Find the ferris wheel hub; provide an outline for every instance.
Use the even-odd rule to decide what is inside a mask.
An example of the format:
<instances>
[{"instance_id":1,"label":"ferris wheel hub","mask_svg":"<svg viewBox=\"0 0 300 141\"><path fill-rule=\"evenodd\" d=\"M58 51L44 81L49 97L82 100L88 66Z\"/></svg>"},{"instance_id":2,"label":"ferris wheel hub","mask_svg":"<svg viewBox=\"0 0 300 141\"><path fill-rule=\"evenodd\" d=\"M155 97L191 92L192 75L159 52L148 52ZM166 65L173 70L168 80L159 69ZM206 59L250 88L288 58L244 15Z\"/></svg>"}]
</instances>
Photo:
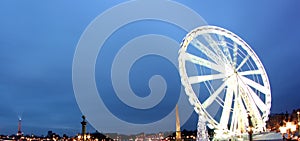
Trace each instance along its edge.
<instances>
[{"instance_id":1,"label":"ferris wheel hub","mask_svg":"<svg viewBox=\"0 0 300 141\"><path fill-rule=\"evenodd\" d=\"M235 74L236 71L232 68L232 66L228 64L226 64L225 67L225 77L230 77L234 74Z\"/></svg>"}]
</instances>

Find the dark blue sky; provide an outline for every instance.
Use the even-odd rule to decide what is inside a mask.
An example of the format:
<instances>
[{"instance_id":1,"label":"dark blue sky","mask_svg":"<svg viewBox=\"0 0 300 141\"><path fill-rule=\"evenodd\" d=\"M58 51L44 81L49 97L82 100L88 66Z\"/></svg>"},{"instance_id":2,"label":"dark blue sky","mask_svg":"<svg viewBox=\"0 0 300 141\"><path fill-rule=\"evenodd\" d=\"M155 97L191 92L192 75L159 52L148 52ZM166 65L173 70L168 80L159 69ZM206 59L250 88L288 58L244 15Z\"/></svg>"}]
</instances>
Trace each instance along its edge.
<instances>
[{"instance_id":1,"label":"dark blue sky","mask_svg":"<svg viewBox=\"0 0 300 141\"><path fill-rule=\"evenodd\" d=\"M93 19L105 10L124 1L96 0L91 1L53 0L46 0L42 1L34 0L23 1L19 0L1 0L0 5L0 93L0 133L9 134L15 133L17 129L17 125L18 115L22 115L24 123L24 132L31 132L41 134L46 134L47 129L56 130L62 129L67 132L75 133L80 131L80 127L81 113L77 105L74 94L72 84L72 65L73 57L79 38L85 29ZM178 0L177 2L181 3L194 10L205 19L208 24L220 26L230 30L244 39L253 49L257 54L263 63L268 74L272 90L272 104L271 113L275 113L289 111L293 109L300 108L299 100L300 86L300 76L298 72L300 69L299 55L300 47L300 27L300 1L285 1L281 0L277 1L240 1L236 0L232 1L192 1Z\"/></svg>"}]
</instances>

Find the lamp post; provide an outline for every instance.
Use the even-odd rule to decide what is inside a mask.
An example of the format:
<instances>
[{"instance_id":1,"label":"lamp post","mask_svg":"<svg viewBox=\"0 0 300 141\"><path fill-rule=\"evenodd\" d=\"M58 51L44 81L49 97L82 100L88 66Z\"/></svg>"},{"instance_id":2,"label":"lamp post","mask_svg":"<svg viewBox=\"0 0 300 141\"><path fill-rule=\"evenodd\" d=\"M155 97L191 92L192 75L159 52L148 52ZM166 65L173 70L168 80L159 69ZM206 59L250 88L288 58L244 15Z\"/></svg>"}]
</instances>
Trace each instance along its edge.
<instances>
[{"instance_id":1,"label":"lamp post","mask_svg":"<svg viewBox=\"0 0 300 141\"><path fill-rule=\"evenodd\" d=\"M300 111L297 112L298 124L297 122L298 126L298 138L300 138Z\"/></svg>"},{"instance_id":2,"label":"lamp post","mask_svg":"<svg viewBox=\"0 0 300 141\"><path fill-rule=\"evenodd\" d=\"M248 131L249 137L249 141L253 141L252 136L253 132L252 129L253 127L250 114L248 112L248 118L247 116L248 120L248 125L249 123Z\"/></svg>"}]
</instances>

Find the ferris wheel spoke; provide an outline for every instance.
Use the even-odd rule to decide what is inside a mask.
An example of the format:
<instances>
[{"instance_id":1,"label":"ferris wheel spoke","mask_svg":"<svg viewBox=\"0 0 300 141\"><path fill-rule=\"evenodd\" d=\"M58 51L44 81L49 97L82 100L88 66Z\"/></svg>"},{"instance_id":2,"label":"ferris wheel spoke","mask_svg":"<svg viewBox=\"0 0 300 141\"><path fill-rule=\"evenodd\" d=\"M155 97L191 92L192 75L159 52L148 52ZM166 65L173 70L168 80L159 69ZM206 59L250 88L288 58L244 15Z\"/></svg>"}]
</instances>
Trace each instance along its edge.
<instances>
[{"instance_id":1,"label":"ferris wheel spoke","mask_svg":"<svg viewBox=\"0 0 300 141\"><path fill-rule=\"evenodd\" d=\"M242 61L236 69L237 71L246 63L250 56L248 54Z\"/></svg>"},{"instance_id":2,"label":"ferris wheel spoke","mask_svg":"<svg viewBox=\"0 0 300 141\"><path fill-rule=\"evenodd\" d=\"M227 128L227 125L229 121L230 114L233 98L233 90L231 88L227 88L226 95L225 99L222 113L221 117L220 122L222 128L225 129Z\"/></svg>"},{"instance_id":3,"label":"ferris wheel spoke","mask_svg":"<svg viewBox=\"0 0 300 141\"><path fill-rule=\"evenodd\" d=\"M229 51L228 47L225 40L224 36L222 36L218 34L218 37L221 43L221 46L223 46L223 51L225 55L229 61L230 62L232 62L232 58Z\"/></svg>"},{"instance_id":4,"label":"ferris wheel spoke","mask_svg":"<svg viewBox=\"0 0 300 141\"><path fill-rule=\"evenodd\" d=\"M251 97L259 109L264 112L267 110L267 106L266 105L262 100L263 99L259 98L259 96L248 86L247 85L247 89L249 92L250 97Z\"/></svg>"},{"instance_id":5,"label":"ferris wheel spoke","mask_svg":"<svg viewBox=\"0 0 300 141\"><path fill-rule=\"evenodd\" d=\"M236 99L234 102L233 112L230 126L230 130L233 131L236 129L237 129L237 125L238 117L237 119L238 116L237 111L237 107L236 106L238 102Z\"/></svg>"},{"instance_id":6,"label":"ferris wheel spoke","mask_svg":"<svg viewBox=\"0 0 300 141\"><path fill-rule=\"evenodd\" d=\"M202 66L212 69L221 73L224 73L225 70L223 69L225 68L220 65L218 65L212 62L197 56L193 55L189 53L184 53L184 57L186 61L187 60L191 62L199 65Z\"/></svg>"},{"instance_id":7,"label":"ferris wheel spoke","mask_svg":"<svg viewBox=\"0 0 300 141\"><path fill-rule=\"evenodd\" d=\"M206 56L213 60L216 64L224 64L222 60L212 51L206 46L198 40L197 39L193 39L191 42L192 45L196 47L199 51L203 52Z\"/></svg>"},{"instance_id":8,"label":"ferris wheel spoke","mask_svg":"<svg viewBox=\"0 0 300 141\"><path fill-rule=\"evenodd\" d=\"M238 127L240 131L247 130L243 128L246 126L243 126L247 124L247 122L248 121L244 120L248 118L244 116L248 115L247 114L247 110L246 110L244 105L242 101L242 99L240 96L237 98L238 102L238 108L239 112L238 119L238 126L240 127Z\"/></svg>"},{"instance_id":9,"label":"ferris wheel spoke","mask_svg":"<svg viewBox=\"0 0 300 141\"><path fill-rule=\"evenodd\" d=\"M234 113L232 117L232 122L230 127L232 131L240 130L238 129L240 128L242 121L242 114L243 116L242 112L241 99L238 95L237 97L235 97L234 105L233 109Z\"/></svg>"},{"instance_id":10,"label":"ferris wheel spoke","mask_svg":"<svg viewBox=\"0 0 300 141\"><path fill-rule=\"evenodd\" d=\"M250 113L253 117L253 120L255 124L260 124L262 120L262 116L261 116L258 108L256 104L252 101L251 104L252 104L250 109L250 107L246 107L248 108ZM253 111L250 111L251 110Z\"/></svg>"},{"instance_id":11,"label":"ferris wheel spoke","mask_svg":"<svg viewBox=\"0 0 300 141\"><path fill-rule=\"evenodd\" d=\"M228 62L228 60L226 60L226 58L224 54L216 42L212 37L210 34L205 34L203 35L205 39L209 44L211 46L215 53L217 53L218 56L224 58L224 60L222 61Z\"/></svg>"},{"instance_id":12,"label":"ferris wheel spoke","mask_svg":"<svg viewBox=\"0 0 300 141\"><path fill-rule=\"evenodd\" d=\"M267 106L266 105L258 95L254 92L252 88L245 84L241 83L242 88L243 86L244 91L248 91L248 95L251 100L252 98L254 102L253 105L255 102L256 106L254 107L258 107L262 112L263 110L263 112L267 110Z\"/></svg>"},{"instance_id":13,"label":"ferris wheel spoke","mask_svg":"<svg viewBox=\"0 0 300 141\"><path fill-rule=\"evenodd\" d=\"M270 90L269 89L254 81L244 76L239 76L239 77L242 81L243 82L246 84L247 84L252 87L261 92L265 94L269 94L270 92Z\"/></svg>"},{"instance_id":14,"label":"ferris wheel spoke","mask_svg":"<svg viewBox=\"0 0 300 141\"><path fill-rule=\"evenodd\" d=\"M254 123L257 123L262 120L262 118L259 112L258 107L254 100L252 96L253 94L256 95L253 90L246 85L242 83L240 85L241 87L242 95L245 105L247 108L249 112L249 114L253 116L253 119ZM266 107L262 105L262 109L264 107Z\"/></svg>"},{"instance_id":15,"label":"ferris wheel spoke","mask_svg":"<svg viewBox=\"0 0 300 141\"><path fill-rule=\"evenodd\" d=\"M238 111L237 109L238 101L237 99L236 101L238 92L237 88L238 88L236 83L232 83L231 86L232 87L234 96L235 96L234 99L233 112L230 126L230 130L233 131L238 128L237 127L238 118L237 118L239 114L237 113ZM233 82L235 82L234 80Z\"/></svg>"},{"instance_id":16,"label":"ferris wheel spoke","mask_svg":"<svg viewBox=\"0 0 300 141\"><path fill-rule=\"evenodd\" d=\"M239 75L244 75L242 76L249 75L254 75L261 74L261 71L259 70L250 70L248 71L238 72Z\"/></svg>"},{"instance_id":17,"label":"ferris wheel spoke","mask_svg":"<svg viewBox=\"0 0 300 141\"><path fill-rule=\"evenodd\" d=\"M205 109L212 104L212 103L222 91L225 87L226 86L226 82L227 81L223 82L224 83L220 86L219 87L215 92L214 90L214 93L209 96L203 103L202 105Z\"/></svg>"},{"instance_id":18,"label":"ferris wheel spoke","mask_svg":"<svg viewBox=\"0 0 300 141\"><path fill-rule=\"evenodd\" d=\"M237 62L237 58L238 52L237 54L238 49L238 45L234 42L233 47L233 67L236 68Z\"/></svg>"},{"instance_id":19,"label":"ferris wheel spoke","mask_svg":"<svg viewBox=\"0 0 300 141\"><path fill-rule=\"evenodd\" d=\"M193 76L189 77L189 81L191 85L192 84L200 83L205 81L214 80L225 78L225 75L223 74L211 74L213 75L209 75Z\"/></svg>"}]
</instances>

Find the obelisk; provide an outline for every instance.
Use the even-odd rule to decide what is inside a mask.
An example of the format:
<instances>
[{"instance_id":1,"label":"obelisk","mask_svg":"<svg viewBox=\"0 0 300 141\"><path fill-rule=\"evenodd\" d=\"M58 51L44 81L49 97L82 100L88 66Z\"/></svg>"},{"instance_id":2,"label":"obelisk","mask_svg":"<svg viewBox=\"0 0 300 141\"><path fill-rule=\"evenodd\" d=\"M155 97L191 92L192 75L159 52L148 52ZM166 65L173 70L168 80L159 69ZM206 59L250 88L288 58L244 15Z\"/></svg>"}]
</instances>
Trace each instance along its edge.
<instances>
[{"instance_id":1,"label":"obelisk","mask_svg":"<svg viewBox=\"0 0 300 141\"><path fill-rule=\"evenodd\" d=\"M181 135L180 124L179 113L178 109L178 105L176 105L176 141L181 141Z\"/></svg>"}]
</instances>

